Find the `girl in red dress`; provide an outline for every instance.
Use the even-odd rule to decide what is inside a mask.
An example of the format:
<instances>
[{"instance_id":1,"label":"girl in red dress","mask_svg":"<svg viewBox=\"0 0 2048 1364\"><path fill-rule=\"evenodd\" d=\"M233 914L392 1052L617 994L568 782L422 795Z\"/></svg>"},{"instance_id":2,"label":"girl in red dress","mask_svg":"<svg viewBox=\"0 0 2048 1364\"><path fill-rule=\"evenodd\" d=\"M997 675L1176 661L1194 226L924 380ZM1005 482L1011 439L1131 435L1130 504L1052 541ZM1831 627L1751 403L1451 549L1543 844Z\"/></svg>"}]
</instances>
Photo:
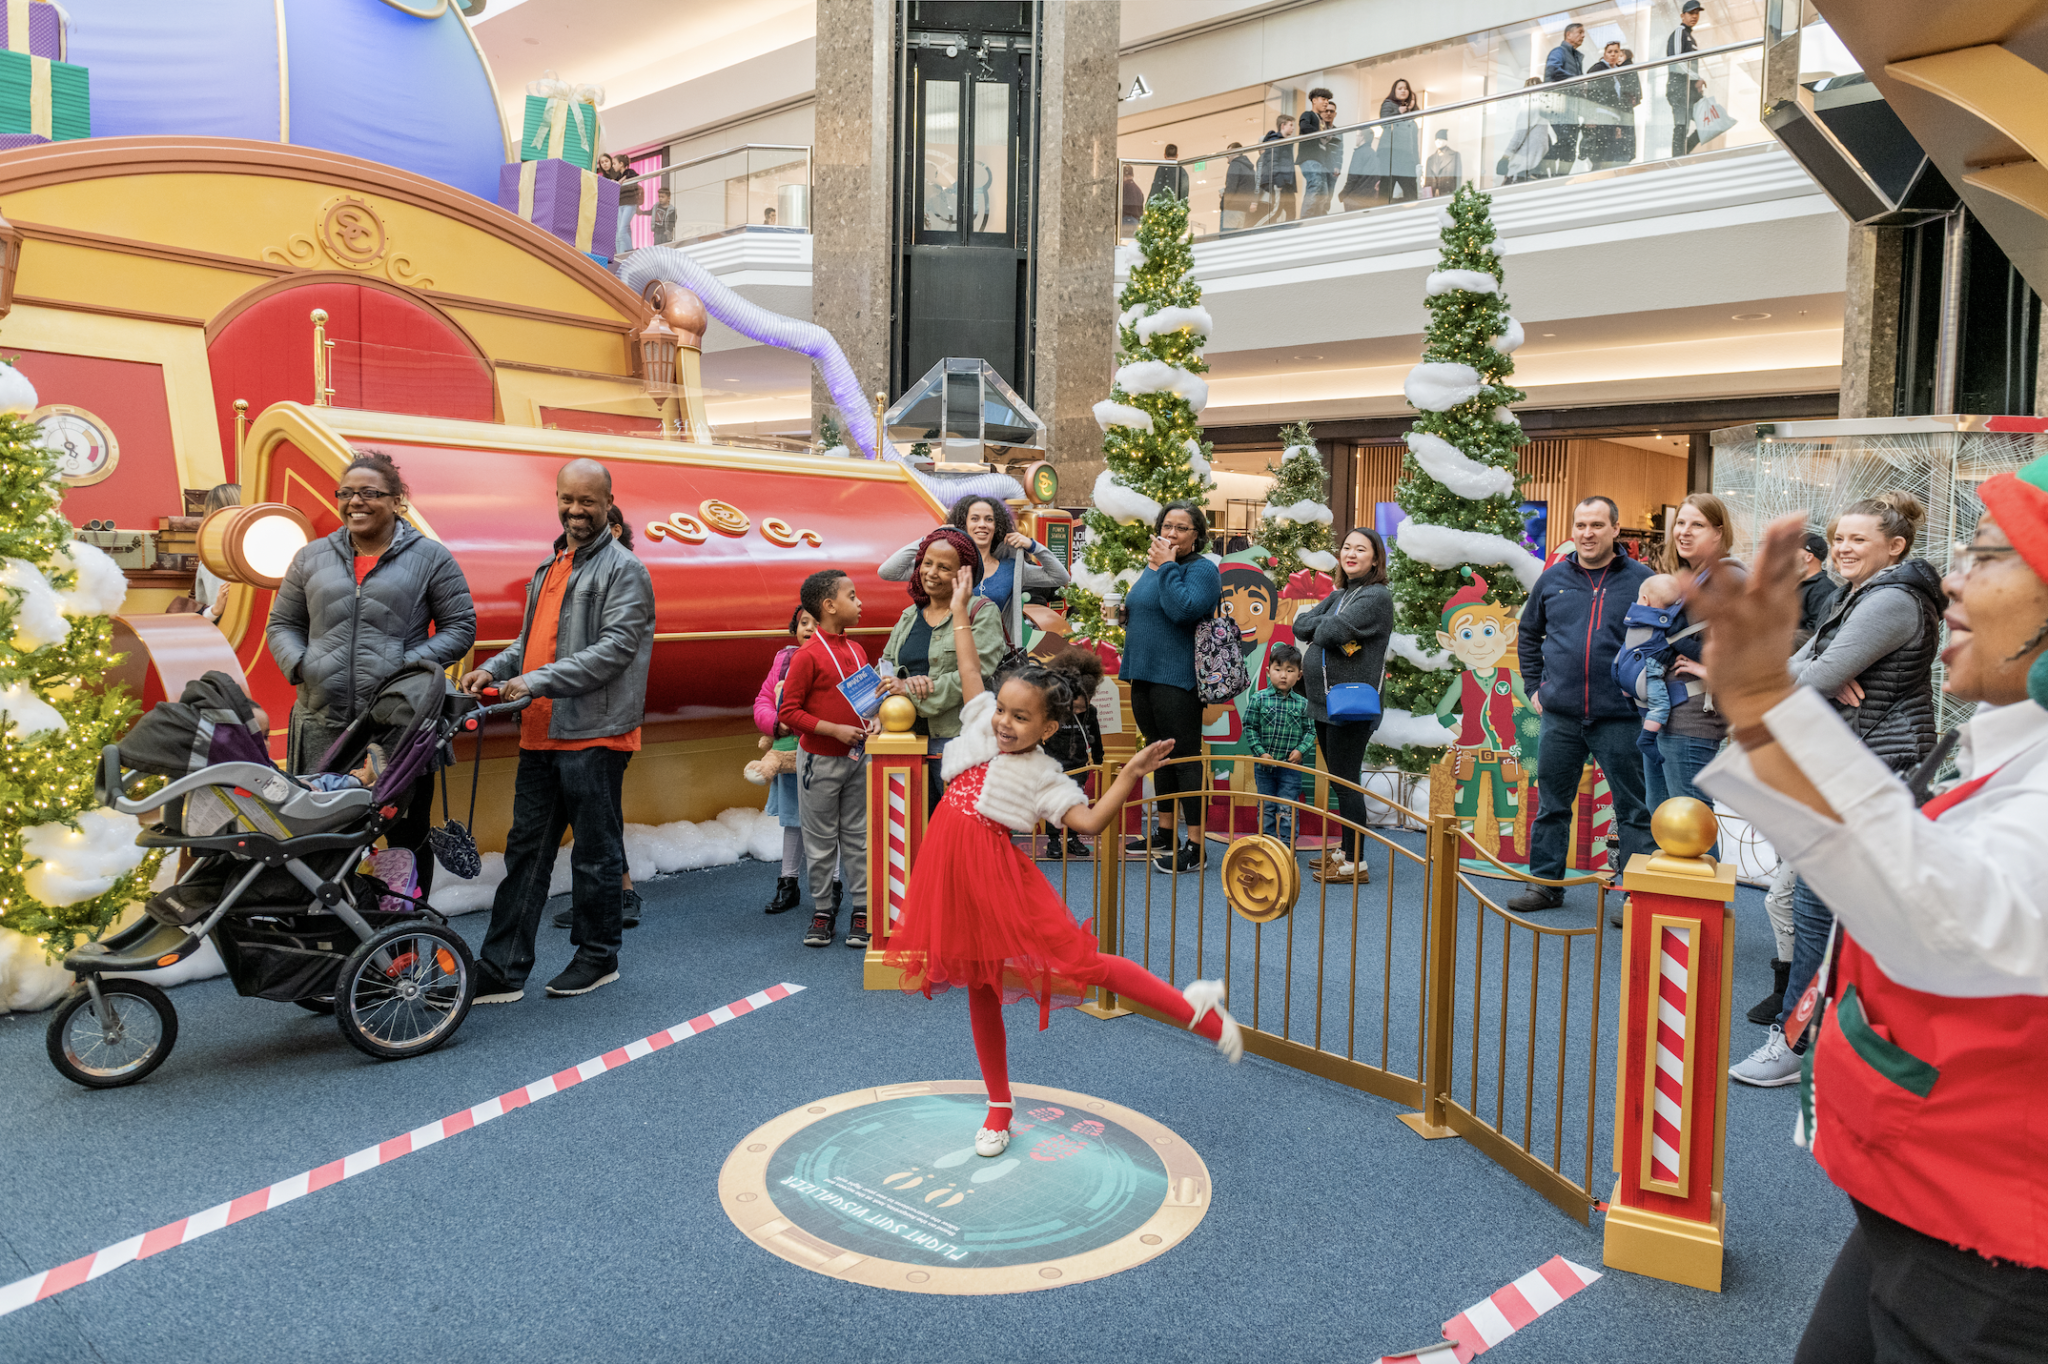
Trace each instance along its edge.
<instances>
[{"instance_id":1,"label":"girl in red dress","mask_svg":"<svg viewBox=\"0 0 2048 1364\"><path fill-rule=\"evenodd\" d=\"M1181 991L1122 957L1100 952L1092 931L1074 921L1065 904L1010 834L1030 834L1043 819L1082 834L1103 834L1144 777L1169 756L1171 741L1157 742L1138 753L1094 806L1054 759L1039 750L1073 706L1062 673L1033 664L1001 675L993 692L984 688L967 618L977 564L961 569L953 587L953 619L964 697L961 734L947 745L941 764L947 790L927 829L886 960L901 970L904 989L930 995L956 987L966 989L977 1054L989 1096L989 1113L974 1142L979 1156L999 1156L1009 1143L1013 1108L1001 1006L1027 995L1039 1001L1041 1030L1048 1026L1051 1007L1080 1003L1086 986L1102 985L1181 1022L1214 1042L1231 1063L1240 1059L1244 1047L1238 1026L1223 1007L1223 982L1203 979Z\"/></svg>"}]
</instances>

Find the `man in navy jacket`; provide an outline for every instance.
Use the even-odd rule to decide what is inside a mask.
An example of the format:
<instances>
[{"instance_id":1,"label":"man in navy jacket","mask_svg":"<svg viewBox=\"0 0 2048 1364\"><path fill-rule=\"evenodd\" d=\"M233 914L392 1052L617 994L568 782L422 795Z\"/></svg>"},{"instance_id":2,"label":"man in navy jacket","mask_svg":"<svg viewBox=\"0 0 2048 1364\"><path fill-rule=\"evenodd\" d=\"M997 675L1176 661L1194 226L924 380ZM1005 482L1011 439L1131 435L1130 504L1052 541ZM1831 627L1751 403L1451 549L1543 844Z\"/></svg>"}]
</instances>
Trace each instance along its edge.
<instances>
[{"instance_id":1,"label":"man in navy jacket","mask_svg":"<svg viewBox=\"0 0 2048 1364\"><path fill-rule=\"evenodd\" d=\"M1539 804L1531 835L1530 873L1550 880L1564 877L1576 791L1589 752L1598 762L1608 781L1623 866L1631 854L1655 852L1645 800L1643 767L1636 741L1641 722L1633 703L1612 678L1611 664L1624 639L1626 613L1651 569L1615 550L1619 511L1611 499L1594 495L1574 508L1572 536L1576 548L1541 575L1521 614L1517 648L1524 687L1542 720L1538 768ZM1562 905L1560 888L1533 886L1507 902L1510 909L1523 914Z\"/></svg>"}]
</instances>

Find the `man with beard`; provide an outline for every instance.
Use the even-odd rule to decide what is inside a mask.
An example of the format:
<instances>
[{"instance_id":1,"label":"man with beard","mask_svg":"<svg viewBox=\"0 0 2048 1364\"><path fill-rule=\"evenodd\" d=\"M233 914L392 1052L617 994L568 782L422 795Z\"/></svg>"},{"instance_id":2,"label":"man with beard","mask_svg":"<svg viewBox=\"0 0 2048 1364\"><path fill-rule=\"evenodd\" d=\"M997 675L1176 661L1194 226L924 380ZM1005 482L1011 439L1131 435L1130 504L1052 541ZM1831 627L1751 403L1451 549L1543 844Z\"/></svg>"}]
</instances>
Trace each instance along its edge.
<instances>
[{"instance_id":1,"label":"man with beard","mask_svg":"<svg viewBox=\"0 0 2048 1364\"><path fill-rule=\"evenodd\" d=\"M545 987L549 997L579 996L618 979L625 862L620 801L623 772L638 748L654 629L654 595L647 567L605 529L612 504L611 476L596 460L574 459L557 476L557 511L564 532L531 581L519 640L461 679L460 687L473 694L496 685L503 701L531 700L522 715L513 820L506 847L506 877L496 891L489 928L477 964L476 1004L517 1003L535 960L535 935L562 835L572 829L572 963Z\"/></svg>"}]
</instances>

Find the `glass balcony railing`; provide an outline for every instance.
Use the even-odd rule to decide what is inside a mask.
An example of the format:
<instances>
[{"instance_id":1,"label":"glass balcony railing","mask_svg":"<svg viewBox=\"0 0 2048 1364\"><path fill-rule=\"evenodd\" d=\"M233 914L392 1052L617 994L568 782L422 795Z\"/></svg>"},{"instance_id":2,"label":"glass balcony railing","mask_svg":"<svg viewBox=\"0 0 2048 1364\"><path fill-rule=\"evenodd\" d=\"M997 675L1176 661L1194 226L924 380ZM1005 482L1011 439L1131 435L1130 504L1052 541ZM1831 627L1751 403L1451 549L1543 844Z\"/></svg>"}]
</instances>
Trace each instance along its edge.
<instances>
[{"instance_id":1,"label":"glass balcony railing","mask_svg":"<svg viewBox=\"0 0 2048 1364\"><path fill-rule=\"evenodd\" d=\"M638 188L640 200L631 229L634 246L685 243L747 226L809 231L812 173L811 147L794 145L746 144L649 172L620 182L623 193Z\"/></svg>"},{"instance_id":2,"label":"glass balcony railing","mask_svg":"<svg viewBox=\"0 0 2048 1364\"><path fill-rule=\"evenodd\" d=\"M1535 83L1510 93L1169 161L1123 160L1119 236L1133 235L1142 200L1164 191L1187 198L1193 235L1200 238L1450 195L1467 182L1483 190L1534 181L1584 175L1772 140L1759 118L1764 43L1754 41L1590 73L1563 83Z\"/></svg>"}]
</instances>

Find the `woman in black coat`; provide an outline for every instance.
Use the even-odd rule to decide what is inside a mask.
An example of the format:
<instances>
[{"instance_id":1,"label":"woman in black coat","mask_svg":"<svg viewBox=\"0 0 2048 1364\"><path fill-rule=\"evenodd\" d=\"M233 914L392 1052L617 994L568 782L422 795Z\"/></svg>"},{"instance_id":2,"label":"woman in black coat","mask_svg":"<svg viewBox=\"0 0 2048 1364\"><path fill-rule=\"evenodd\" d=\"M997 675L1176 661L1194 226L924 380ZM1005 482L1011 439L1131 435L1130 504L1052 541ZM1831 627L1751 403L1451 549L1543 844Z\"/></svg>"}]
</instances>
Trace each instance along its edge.
<instances>
[{"instance_id":1,"label":"woman in black coat","mask_svg":"<svg viewBox=\"0 0 2048 1364\"><path fill-rule=\"evenodd\" d=\"M270 612L265 642L286 679L299 689L290 717L287 768L308 773L346 726L367 708L380 688L403 666L425 659L442 668L460 662L475 642L475 611L465 577L447 549L402 519L408 491L396 465L380 451L357 451L339 480L335 496L343 527L299 550L283 579ZM426 846L433 778L430 770L409 790L402 813L388 832L389 845L414 849L422 895L431 887L433 858Z\"/></svg>"},{"instance_id":2,"label":"woman in black coat","mask_svg":"<svg viewBox=\"0 0 2048 1364\"><path fill-rule=\"evenodd\" d=\"M1293 629L1303 653L1304 692L1316 725L1317 741L1330 776L1355 785L1361 781L1364 755L1379 721L1332 722L1327 710L1328 688L1348 683L1365 683L1377 689L1383 687L1386 655L1393 627L1394 605L1386 577L1384 543L1375 529L1352 528L1340 548L1334 588L1320 603L1294 618ZM1364 881L1367 874L1354 831L1368 820L1363 793L1342 785L1336 787L1338 812L1345 822L1340 850L1327 850L1316 872L1321 880Z\"/></svg>"}]
</instances>

